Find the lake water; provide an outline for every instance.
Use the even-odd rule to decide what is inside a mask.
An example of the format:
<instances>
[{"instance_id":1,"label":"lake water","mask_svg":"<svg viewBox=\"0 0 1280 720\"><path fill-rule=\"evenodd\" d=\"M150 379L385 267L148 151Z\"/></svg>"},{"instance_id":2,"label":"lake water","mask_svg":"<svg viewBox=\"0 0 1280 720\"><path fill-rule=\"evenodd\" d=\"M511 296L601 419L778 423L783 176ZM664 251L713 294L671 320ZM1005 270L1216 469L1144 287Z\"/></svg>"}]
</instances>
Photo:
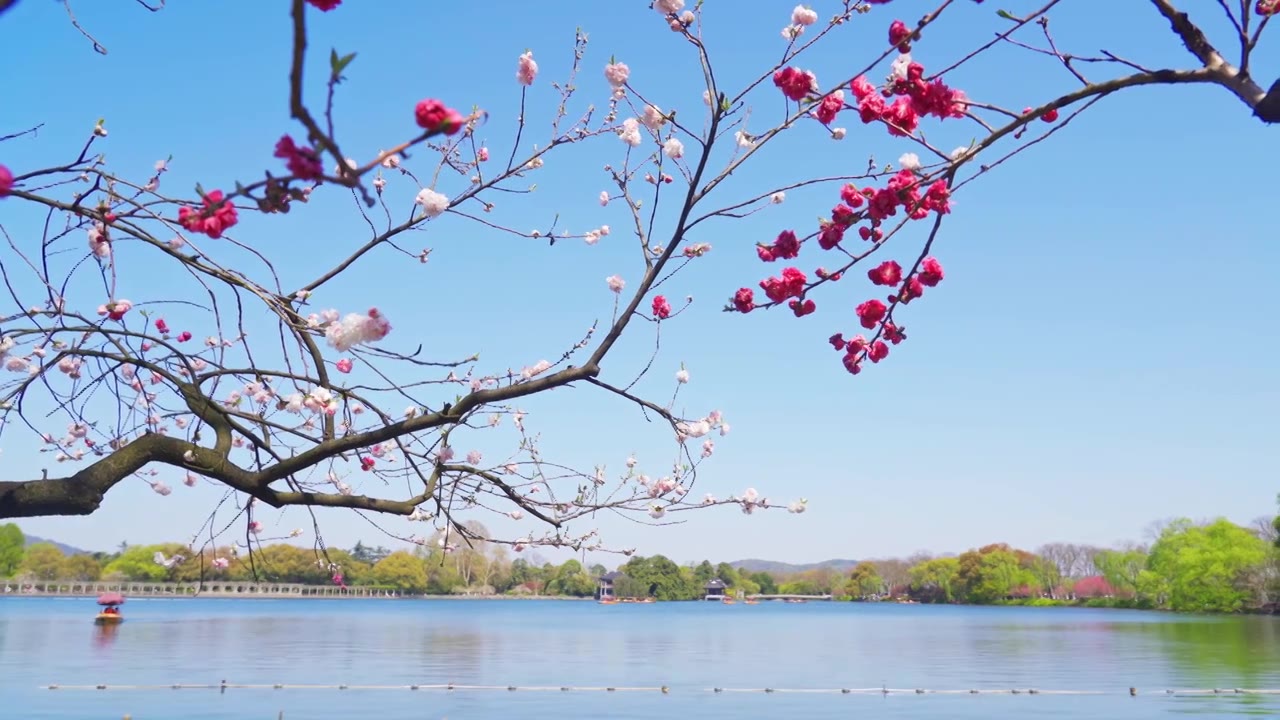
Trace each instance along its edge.
<instances>
[{"instance_id":1,"label":"lake water","mask_svg":"<svg viewBox=\"0 0 1280 720\"><path fill-rule=\"evenodd\" d=\"M911 718L1161 718L1192 714L1209 717L1280 716L1280 696L1169 697L1164 689L1226 688L1280 688L1280 619L1260 617L1198 617L1126 611L831 603L735 605L684 603L609 606L565 601L132 599L124 608L127 621L107 635L90 623L96 607L91 599L4 598L0 600L0 717L22 720L215 719L355 719L434 718L485 720L516 718ZM44 689L39 686L217 684L421 685L670 687L667 695L659 691L362 689ZM841 694L840 690L883 687L943 690L1020 689L1106 691L1106 695ZM769 687L779 692L729 692ZM826 693L783 692L796 689L830 690Z\"/></svg>"}]
</instances>

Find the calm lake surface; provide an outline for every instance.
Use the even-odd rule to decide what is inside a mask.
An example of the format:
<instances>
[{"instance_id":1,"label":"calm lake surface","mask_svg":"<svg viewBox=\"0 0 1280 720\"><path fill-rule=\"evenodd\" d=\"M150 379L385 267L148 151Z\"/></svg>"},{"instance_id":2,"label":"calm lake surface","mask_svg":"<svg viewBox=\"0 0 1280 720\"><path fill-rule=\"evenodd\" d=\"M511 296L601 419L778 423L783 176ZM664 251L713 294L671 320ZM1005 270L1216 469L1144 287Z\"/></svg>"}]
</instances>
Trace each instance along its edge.
<instances>
[{"instance_id":1,"label":"calm lake surface","mask_svg":"<svg viewBox=\"0 0 1280 720\"><path fill-rule=\"evenodd\" d=\"M1195 688L1280 688L1280 618L1200 617L1126 611L831 603L735 605L684 603L609 606L566 601L133 599L124 608L127 621L107 635L90 623L97 609L92 599L49 599L0 597L0 716L24 720L156 719L274 719L383 718L690 718L1122 718L1133 720L1190 715L1225 717L1280 715L1280 696L1168 697L1163 690ZM387 689L167 689L49 690L39 686L213 684L229 684L574 686L669 687L671 692ZM958 690L974 688L1106 691L1104 696L1039 695L842 695L838 689L883 687ZM727 692L727 688L779 688L774 694ZM828 693L791 693L781 689L827 689Z\"/></svg>"}]
</instances>

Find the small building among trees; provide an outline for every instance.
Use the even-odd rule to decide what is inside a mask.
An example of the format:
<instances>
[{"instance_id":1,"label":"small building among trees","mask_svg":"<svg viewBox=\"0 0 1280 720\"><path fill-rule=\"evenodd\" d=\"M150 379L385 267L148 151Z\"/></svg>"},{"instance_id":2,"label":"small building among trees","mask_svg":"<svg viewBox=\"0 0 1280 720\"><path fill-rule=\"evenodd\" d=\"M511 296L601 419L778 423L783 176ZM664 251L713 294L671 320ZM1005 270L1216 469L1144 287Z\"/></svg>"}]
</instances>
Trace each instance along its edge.
<instances>
[{"instance_id":1,"label":"small building among trees","mask_svg":"<svg viewBox=\"0 0 1280 720\"><path fill-rule=\"evenodd\" d=\"M705 583L704 588L705 595L704 599L708 601L722 601L725 597L727 588L726 583L717 577L710 580Z\"/></svg>"},{"instance_id":2,"label":"small building among trees","mask_svg":"<svg viewBox=\"0 0 1280 720\"><path fill-rule=\"evenodd\" d=\"M626 579L626 575L618 571L614 571L603 574L599 578L596 599L611 599L617 597L616 588L618 581Z\"/></svg>"}]
</instances>

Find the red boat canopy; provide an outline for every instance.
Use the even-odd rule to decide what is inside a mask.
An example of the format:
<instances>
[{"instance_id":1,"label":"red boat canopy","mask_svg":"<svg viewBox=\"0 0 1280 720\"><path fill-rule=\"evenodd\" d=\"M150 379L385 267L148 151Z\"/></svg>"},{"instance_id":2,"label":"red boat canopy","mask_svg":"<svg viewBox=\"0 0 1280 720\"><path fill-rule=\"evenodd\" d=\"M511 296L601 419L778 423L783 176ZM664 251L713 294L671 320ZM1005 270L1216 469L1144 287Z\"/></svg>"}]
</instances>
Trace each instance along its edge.
<instances>
[{"instance_id":1,"label":"red boat canopy","mask_svg":"<svg viewBox=\"0 0 1280 720\"><path fill-rule=\"evenodd\" d=\"M125 601L123 594L111 592L113 593L104 593L100 595L97 601L97 604L105 606L118 605L123 604Z\"/></svg>"}]
</instances>

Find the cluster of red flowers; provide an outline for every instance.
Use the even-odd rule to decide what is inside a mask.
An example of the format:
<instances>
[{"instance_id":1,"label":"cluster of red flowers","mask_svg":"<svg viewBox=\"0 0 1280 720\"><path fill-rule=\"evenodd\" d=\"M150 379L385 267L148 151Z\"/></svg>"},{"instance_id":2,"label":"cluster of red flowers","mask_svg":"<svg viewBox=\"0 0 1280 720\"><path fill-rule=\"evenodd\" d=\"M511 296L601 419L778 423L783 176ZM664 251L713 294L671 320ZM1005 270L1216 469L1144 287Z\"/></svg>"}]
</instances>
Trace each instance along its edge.
<instances>
[{"instance_id":1,"label":"cluster of red flowers","mask_svg":"<svg viewBox=\"0 0 1280 720\"><path fill-rule=\"evenodd\" d=\"M229 200L225 200L222 191L214 190L203 197L203 208L183 207L179 209L179 223L189 231L202 233L214 239L220 238L224 231L235 225L238 220L236 209Z\"/></svg>"},{"instance_id":2,"label":"cluster of red flowers","mask_svg":"<svg viewBox=\"0 0 1280 720\"><path fill-rule=\"evenodd\" d=\"M288 170L297 178L303 180L316 180L321 178L323 174L323 167L318 154L311 146L298 147L289 135L283 135L275 147L274 157L285 159Z\"/></svg>"},{"instance_id":3,"label":"cluster of red flowers","mask_svg":"<svg viewBox=\"0 0 1280 720\"><path fill-rule=\"evenodd\" d=\"M924 66L911 61L882 89L860 75L848 84L854 105L846 106L842 93L833 93L816 102L811 111L817 120L829 125L845 107L856 108L863 123L883 122L892 136L913 136L923 116L944 119L965 117L968 102L964 93L949 87L940 79L925 80ZM883 222L902 211L911 221L950 212L951 189L946 179L927 180L913 169L902 169L879 188L846 184L840 191L840 201L821 222L814 236L823 251L839 247L849 229L857 225L860 239L877 243L884 240ZM895 289L883 300L874 298L857 305L855 312L863 329L875 331L872 341L860 335L848 341L839 333L829 339L835 349L845 353L843 363L850 373L859 373L864 358L876 363L888 356L889 347L905 340L905 332L889 319L895 304L905 304L922 295L926 287L936 286L945 276L940 262L929 256L909 273L896 261L887 260L866 273L872 284ZM815 311L815 302L804 295L811 288L804 272L794 267L786 267L779 276L766 278L758 284L771 305L786 303L798 318ZM789 66L774 73L774 84L791 100L802 101L815 91L812 74ZM795 259L804 243L792 230L783 230L771 244L757 244L756 253L763 262ZM889 43L903 53L909 52L916 33L901 21L893 21L888 30ZM740 288L731 299L732 309L745 314L758 307L752 288ZM815 271L819 280L839 281L843 272ZM1057 119L1057 111L1051 110L1040 116L1048 123Z\"/></svg>"}]
</instances>

